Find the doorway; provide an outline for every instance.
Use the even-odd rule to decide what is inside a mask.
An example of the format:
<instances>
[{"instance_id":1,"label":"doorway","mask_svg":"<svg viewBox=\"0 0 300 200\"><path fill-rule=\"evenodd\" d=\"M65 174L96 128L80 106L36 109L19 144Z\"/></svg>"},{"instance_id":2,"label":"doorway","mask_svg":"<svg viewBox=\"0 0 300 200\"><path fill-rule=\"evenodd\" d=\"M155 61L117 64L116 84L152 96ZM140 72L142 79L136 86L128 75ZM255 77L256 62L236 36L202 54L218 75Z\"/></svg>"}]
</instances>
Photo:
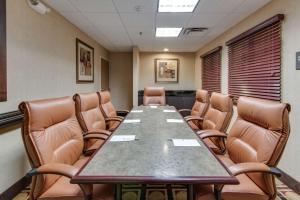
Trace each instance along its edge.
<instances>
[{"instance_id":1,"label":"doorway","mask_svg":"<svg viewBox=\"0 0 300 200\"><path fill-rule=\"evenodd\" d=\"M102 58L101 59L101 89L104 90L109 90L109 62L106 60Z\"/></svg>"}]
</instances>

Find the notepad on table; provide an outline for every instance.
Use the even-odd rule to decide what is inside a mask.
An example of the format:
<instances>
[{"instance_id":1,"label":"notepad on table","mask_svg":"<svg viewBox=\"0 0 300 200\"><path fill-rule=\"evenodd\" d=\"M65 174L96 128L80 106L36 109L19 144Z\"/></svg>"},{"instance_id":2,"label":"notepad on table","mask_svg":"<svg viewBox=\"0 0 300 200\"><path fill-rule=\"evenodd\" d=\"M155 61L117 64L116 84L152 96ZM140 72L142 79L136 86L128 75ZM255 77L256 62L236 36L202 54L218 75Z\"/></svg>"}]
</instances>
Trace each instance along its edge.
<instances>
[{"instance_id":1,"label":"notepad on table","mask_svg":"<svg viewBox=\"0 0 300 200\"><path fill-rule=\"evenodd\" d=\"M172 139L174 147L175 146L187 147L192 146L200 146L199 142L195 139Z\"/></svg>"},{"instance_id":2,"label":"notepad on table","mask_svg":"<svg viewBox=\"0 0 300 200\"><path fill-rule=\"evenodd\" d=\"M142 113L144 111L142 110L133 110L130 112L135 113Z\"/></svg>"},{"instance_id":3,"label":"notepad on table","mask_svg":"<svg viewBox=\"0 0 300 200\"><path fill-rule=\"evenodd\" d=\"M158 108L158 106L150 106L150 108Z\"/></svg>"},{"instance_id":4,"label":"notepad on table","mask_svg":"<svg viewBox=\"0 0 300 200\"><path fill-rule=\"evenodd\" d=\"M126 119L122 122L125 123L139 123L142 121L139 119Z\"/></svg>"},{"instance_id":5,"label":"notepad on table","mask_svg":"<svg viewBox=\"0 0 300 200\"><path fill-rule=\"evenodd\" d=\"M113 137L109 140L112 142L116 142L129 141L134 141L135 139L135 135L118 135L114 136L111 136Z\"/></svg>"},{"instance_id":6,"label":"notepad on table","mask_svg":"<svg viewBox=\"0 0 300 200\"><path fill-rule=\"evenodd\" d=\"M177 111L173 110L163 110L163 112L168 113L173 113Z\"/></svg>"},{"instance_id":7,"label":"notepad on table","mask_svg":"<svg viewBox=\"0 0 300 200\"><path fill-rule=\"evenodd\" d=\"M181 119L167 119L167 122L170 123L183 123L183 120Z\"/></svg>"}]
</instances>

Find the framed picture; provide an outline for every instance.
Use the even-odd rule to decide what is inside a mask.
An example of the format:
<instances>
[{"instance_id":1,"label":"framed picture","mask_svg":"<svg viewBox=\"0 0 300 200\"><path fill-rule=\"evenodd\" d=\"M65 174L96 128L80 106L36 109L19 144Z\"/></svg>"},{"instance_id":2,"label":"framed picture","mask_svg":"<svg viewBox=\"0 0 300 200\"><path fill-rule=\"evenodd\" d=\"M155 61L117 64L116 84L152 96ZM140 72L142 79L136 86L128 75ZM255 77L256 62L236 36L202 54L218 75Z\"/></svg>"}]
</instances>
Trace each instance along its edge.
<instances>
[{"instance_id":1,"label":"framed picture","mask_svg":"<svg viewBox=\"0 0 300 200\"><path fill-rule=\"evenodd\" d=\"M79 83L85 83L94 82L94 48L88 45L82 41L77 38L76 41L76 82Z\"/></svg>"},{"instance_id":2,"label":"framed picture","mask_svg":"<svg viewBox=\"0 0 300 200\"><path fill-rule=\"evenodd\" d=\"M155 82L172 83L178 83L179 69L179 60L177 59L155 59Z\"/></svg>"}]
</instances>

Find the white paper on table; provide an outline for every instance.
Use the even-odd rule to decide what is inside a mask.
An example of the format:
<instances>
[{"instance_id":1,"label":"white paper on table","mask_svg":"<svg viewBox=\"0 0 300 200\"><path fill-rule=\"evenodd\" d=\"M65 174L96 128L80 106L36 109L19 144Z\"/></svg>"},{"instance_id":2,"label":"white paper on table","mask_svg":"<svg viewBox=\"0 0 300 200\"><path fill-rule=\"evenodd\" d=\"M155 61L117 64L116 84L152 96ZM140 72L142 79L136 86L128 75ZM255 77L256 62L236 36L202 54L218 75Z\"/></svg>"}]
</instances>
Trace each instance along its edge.
<instances>
[{"instance_id":1,"label":"white paper on table","mask_svg":"<svg viewBox=\"0 0 300 200\"><path fill-rule=\"evenodd\" d=\"M168 113L173 113L177 111L173 110L163 110L163 112Z\"/></svg>"},{"instance_id":2,"label":"white paper on table","mask_svg":"<svg viewBox=\"0 0 300 200\"><path fill-rule=\"evenodd\" d=\"M122 122L125 123L139 123L142 121L139 119L126 119Z\"/></svg>"},{"instance_id":3,"label":"white paper on table","mask_svg":"<svg viewBox=\"0 0 300 200\"><path fill-rule=\"evenodd\" d=\"M167 119L167 122L170 123L183 123L183 120L181 119Z\"/></svg>"},{"instance_id":4,"label":"white paper on table","mask_svg":"<svg viewBox=\"0 0 300 200\"><path fill-rule=\"evenodd\" d=\"M201 146L197 140L195 139L172 139L174 147L175 146L188 147L197 146Z\"/></svg>"},{"instance_id":5,"label":"white paper on table","mask_svg":"<svg viewBox=\"0 0 300 200\"><path fill-rule=\"evenodd\" d=\"M135 139L135 135L118 135L114 136L111 136L113 137L109 140L112 142L116 142L129 141L134 141Z\"/></svg>"},{"instance_id":6,"label":"white paper on table","mask_svg":"<svg viewBox=\"0 0 300 200\"><path fill-rule=\"evenodd\" d=\"M130 112L135 113L142 113L144 111L142 110L133 110Z\"/></svg>"},{"instance_id":7,"label":"white paper on table","mask_svg":"<svg viewBox=\"0 0 300 200\"><path fill-rule=\"evenodd\" d=\"M150 106L150 108L158 108L158 106Z\"/></svg>"}]
</instances>

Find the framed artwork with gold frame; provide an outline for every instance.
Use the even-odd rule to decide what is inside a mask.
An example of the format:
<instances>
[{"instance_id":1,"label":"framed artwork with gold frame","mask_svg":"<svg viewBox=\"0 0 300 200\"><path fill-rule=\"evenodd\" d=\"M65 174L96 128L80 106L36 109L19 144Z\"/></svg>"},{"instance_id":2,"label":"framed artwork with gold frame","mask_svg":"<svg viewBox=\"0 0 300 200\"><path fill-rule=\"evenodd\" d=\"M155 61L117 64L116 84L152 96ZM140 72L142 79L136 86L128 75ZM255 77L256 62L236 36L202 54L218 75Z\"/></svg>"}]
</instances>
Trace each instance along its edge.
<instances>
[{"instance_id":1,"label":"framed artwork with gold frame","mask_svg":"<svg viewBox=\"0 0 300 200\"><path fill-rule=\"evenodd\" d=\"M155 82L160 83L178 83L179 75L179 59L167 59L162 58L158 59L155 59Z\"/></svg>"}]
</instances>

